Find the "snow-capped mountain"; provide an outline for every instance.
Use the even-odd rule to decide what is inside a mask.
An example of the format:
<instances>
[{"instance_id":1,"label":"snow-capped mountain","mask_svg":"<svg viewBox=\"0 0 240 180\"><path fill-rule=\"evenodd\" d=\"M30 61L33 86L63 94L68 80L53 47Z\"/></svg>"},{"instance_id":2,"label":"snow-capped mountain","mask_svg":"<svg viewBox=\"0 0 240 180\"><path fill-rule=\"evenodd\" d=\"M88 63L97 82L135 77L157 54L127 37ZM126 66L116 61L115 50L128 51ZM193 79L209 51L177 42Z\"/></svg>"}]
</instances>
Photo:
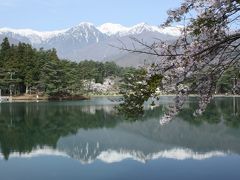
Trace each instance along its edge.
<instances>
[{"instance_id":1,"label":"snow-capped mountain","mask_svg":"<svg viewBox=\"0 0 240 180\"><path fill-rule=\"evenodd\" d=\"M102 25L98 27L97 27L100 32L101 30L101 32L110 36L123 33L128 32L130 28L124 26L120 24L119 24L106 23Z\"/></svg>"},{"instance_id":2,"label":"snow-capped mountain","mask_svg":"<svg viewBox=\"0 0 240 180\"><path fill-rule=\"evenodd\" d=\"M129 61L129 58L131 58L127 52L123 52L109 45L120 46L120 41L127 45L132 45L132 41L130 40L129 36L141 39L148 43L153 43L156 38L164 40L172 40L179 36L181 32L181 27L170 27L162 28L157 26L153 26L146 23L142 23L135 25L131 27L126 27L122 25L118 24L106 23L97 27L90 23L83 22L78 25L67 29L52 31L37 31L29 29L22 29L0 28L0 42L4 37L8 37L12 43L24 42L32 44L34 47L38 48L42 47L46 49L55 48L57 51L60 58L66 58L75 61L79 61L85 59L90 59L102 61L103 60L114 60L120 62L121 65L125 65L125 61L128 62L133 62L129 65L136 65L143 60L143 56L142 58L138 56L136 59L140 60L139 62L135 62L135 60ZM122 57L127 60L122 61Z\"/></svg>"},{"instance_id":3,"label":"snow-capped mountain","mask_svg":"<svg viewBox=\"0 0 240 180\"><path fill-rule=\"evenodd\" d=\"M9 37L18 39L18 38L22 36L23 37L27 38L31 43L32 44L38 44L43 42L44 41L67 31L65 28L65 30L51 31L42 31L44 32L37 31L30 29L17 29L5 28L1 28L0 31L0 35L4 36L4 35Z\"/></svg>"},{"instance_id":4,"label":"snow-capped mountain","mask_svg":"<svg viewBox=\"0 0 240 180\"><path fill-rule=\"evenodd\" d=\"M101 39L105 38L105 35L100 32L93 24L85 22L83 22L76 26L69 29L63 33L62 32L61 36L66 38L67 37L71 38L80 42L84 42L89 43L89 42L98 43ZM59 35L57 35L53 38L55 38L59 37Z\"/></svg>"},{"instance_id":5,"label":"snow-capped mountain","mask_svg":"<svg viewBox=\"0 0 240 180\"><path fill-rule=\"evenodd\" d=\"M156 26L152 26L146 23L140 23L131 27L126 27L119 24L106 23L102 25L97 28L102 32L110 36L115 35L124 36L131 35L135 35L140 34L146 32L154 32L161 33L173 36L179 36L181 33L181 28L180 26L176 27L168 27L164 28Z\"/></svg>"},{"instance_id":6,"label":"snow-capped mountain","mask_svg":"<svg viewBox=\"0 0 240 180\"><path fill-rule=\"evenodd\" d=\"M93 24L84 22L74 27L70 28L66 31L63 33L58 34L50 38L49 38L37 46L47 48L47 49L52 48L56 48L60 57L65 58L71 59L75 60L82 59L80 55L75 53L77 51L93 44L97 44L107 39L109 37L108 36L99 31Z\"/></svg>"},{"instance_id":7,"label":"snow-capped mountain","mask_svg":"<svg viewBox=\"0 0 240 180\"><path fill-rule=\"evenodd\" d=\"M126 27L120 24L106 23L100 26L96 27L91 23L83 22L78 25L74 27L66 29L54 31L38 31L30 29L20 29L4 28L0 28L0 35L10 36L17 39L21 36L27 38L33 44L39 44L45 41L47 42L51 39L56 37L68 35L75 39L87 42L93 40L99 43L99 37L105 35L110 36L119 35L117 36L137 35L146 32L154 32L161 33L173 36L179 36L181 32L181 27L169 27L163 28L156 26L152 26L146 23L140 23L131 27Z\"/></svg>"}]
</instances>

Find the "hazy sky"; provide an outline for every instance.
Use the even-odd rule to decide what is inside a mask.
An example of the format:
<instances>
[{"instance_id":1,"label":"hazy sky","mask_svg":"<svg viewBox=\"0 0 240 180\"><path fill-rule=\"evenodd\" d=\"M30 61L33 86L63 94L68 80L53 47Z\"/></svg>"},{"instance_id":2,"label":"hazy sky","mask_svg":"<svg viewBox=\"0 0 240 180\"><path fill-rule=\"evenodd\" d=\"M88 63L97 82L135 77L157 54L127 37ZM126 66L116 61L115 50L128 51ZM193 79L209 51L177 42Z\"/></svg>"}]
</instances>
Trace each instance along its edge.
<instances>
[{"instance_id":1,"label":"hazy sky","mask_svg":"<svg viewBox=\"0 0 240 180\"><path fill-rule=\"evenodd\" d=\"M67 28L78 24L81 22L91 22L96 25L99 25L107 22L118 23L129 26L142 22L146 22L153 25L160 25L166 18L166 11L170 8L175 8L180 4L181 0L0 0L0 27L21 28L29 28L37 30L54 30Z\"/></svg>"}]
</instances>

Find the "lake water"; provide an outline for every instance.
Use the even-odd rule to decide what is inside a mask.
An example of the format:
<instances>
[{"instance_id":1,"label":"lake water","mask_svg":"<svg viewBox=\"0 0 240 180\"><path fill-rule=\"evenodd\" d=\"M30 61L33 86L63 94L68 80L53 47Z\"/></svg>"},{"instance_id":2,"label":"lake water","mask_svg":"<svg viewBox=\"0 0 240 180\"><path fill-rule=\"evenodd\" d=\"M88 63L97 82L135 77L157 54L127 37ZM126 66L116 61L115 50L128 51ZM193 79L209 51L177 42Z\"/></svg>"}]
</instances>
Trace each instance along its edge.
<instances>
[{"instance_id":1,"label":"lake water","mask_svg":"<svg viewBox=\"0 0 240 180\"><path fill-rule=\"evenodd\" d=\"M215 98L208 108L204 115L196 118L191 115L196 105L196 98L190 98L184 109L175 119L165 126L160 126L159 121L166 106L172 102L170 97L160 97L160 106L153 109L146 109L145 116L138 120L126 120L121 116L116 114L114 103L105 98L95 98L91 100L83 101L59 102L17 103L0 103L0 180L58 180L101 179L105 180L110 179L138 180L145 179L192 179L217 179L240 180L240 98Z\"/></svg>"}]
</instances>

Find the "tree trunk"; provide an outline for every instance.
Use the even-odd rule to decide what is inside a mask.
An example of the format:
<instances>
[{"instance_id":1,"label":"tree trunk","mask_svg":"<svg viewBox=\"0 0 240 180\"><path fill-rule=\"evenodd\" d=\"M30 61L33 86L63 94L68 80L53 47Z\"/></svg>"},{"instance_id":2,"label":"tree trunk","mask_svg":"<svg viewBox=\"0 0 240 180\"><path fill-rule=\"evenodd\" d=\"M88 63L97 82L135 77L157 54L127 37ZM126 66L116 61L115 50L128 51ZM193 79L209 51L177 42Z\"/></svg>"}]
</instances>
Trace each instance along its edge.
<instances>
[{"instance_id":1,"label":"tree trunk","mask_svg":"<svg viewBox=\"0 0 240 180\"><path fill-rule=\"evenodd\" d=\"M29 90L28 84L27 86L26 84L26 89L25 93L28 94Z\"/></svg>"}]
</instances>

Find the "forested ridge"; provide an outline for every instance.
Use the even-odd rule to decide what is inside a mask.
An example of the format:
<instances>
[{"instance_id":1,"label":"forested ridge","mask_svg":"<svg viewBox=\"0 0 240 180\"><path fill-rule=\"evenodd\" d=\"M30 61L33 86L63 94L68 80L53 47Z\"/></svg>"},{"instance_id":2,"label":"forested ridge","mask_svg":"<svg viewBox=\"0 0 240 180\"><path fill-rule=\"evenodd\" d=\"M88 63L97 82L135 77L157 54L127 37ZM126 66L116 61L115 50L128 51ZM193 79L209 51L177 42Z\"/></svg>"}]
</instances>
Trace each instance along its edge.
<instances>
[{"instance_id":1,"label":"forested ridge","mask_svg":"<svg viewBox=\"0 0 240 180\"><path fill-rule=\"evenodd\" d=\"M8 38L5 38L1 44L0 51L0 89L2 90L2 94L8 95L10 94L14 95L34 93L41 93L52 96L73 95L81 95L86 93L86 89L83 88L85 81L93 81L96 83L103 83L104 79L108 77L120 77L131 68L124 68L117 65L113 62L96 62L92 60L85 60L78 63L59 59L55 49L45 50L43 48L37 49L33 48L30 44L22 43L21 42L16 45L9 43Z\"/></svg>"}]
</instances>

